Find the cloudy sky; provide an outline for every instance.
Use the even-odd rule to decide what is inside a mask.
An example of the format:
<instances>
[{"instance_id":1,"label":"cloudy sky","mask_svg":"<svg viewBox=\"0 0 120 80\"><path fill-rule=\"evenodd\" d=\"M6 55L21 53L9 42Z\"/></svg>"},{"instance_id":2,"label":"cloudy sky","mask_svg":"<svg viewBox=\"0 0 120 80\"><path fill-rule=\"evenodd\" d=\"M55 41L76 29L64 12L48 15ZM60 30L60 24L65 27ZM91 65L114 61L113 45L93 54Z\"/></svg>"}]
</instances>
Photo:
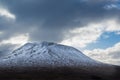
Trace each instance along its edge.
<instances>
[{"instance_id":1,"label":"cloudy sky","mask_svg":"<svg viewBox=\"0 0 120 80\"><path fill-rule=\"evenodd\" d=\"M108 63L120 65L120 0L0 0L0 57L6 55L11 51L19 46L24 44L28 42L40 41L44 41L53 42L59 43L72 46L82 51L87 55L97 60Z\"/></svg>"}]
</instances>

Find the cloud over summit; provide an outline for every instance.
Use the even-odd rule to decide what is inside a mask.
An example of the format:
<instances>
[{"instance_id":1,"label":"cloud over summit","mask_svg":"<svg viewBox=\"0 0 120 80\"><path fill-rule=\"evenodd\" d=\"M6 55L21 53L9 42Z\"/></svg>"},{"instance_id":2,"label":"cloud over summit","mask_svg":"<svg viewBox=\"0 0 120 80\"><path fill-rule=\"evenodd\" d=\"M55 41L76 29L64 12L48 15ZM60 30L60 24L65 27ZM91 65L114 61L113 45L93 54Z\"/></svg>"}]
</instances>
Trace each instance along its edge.
<instances>
[{"instance_id":1,"label":"cloud over summit","mask_svg":"<svg viewBox=\"0 0 120 80\"><path fill-rule=\"evenodd\" d=\"M108 4L112 2L112 0L104 1L105 0L99 1L97 1L91 0L91 2L86 0L38 0L31 0L19 1L14 0L10 1L0 1L5 7L6 9L7 7L9 11L16 16L16 20L13 24L9 25L5 24L0 24L1 25L3 25L0 27L6 27L5 34L12 32L13 33L8 35L11 36L15 33L21 34L22 33L29 33L30 35L30 40L38 40L36 41L44 40L48 40L58 42L62 41L64 38L64 32L66 32L70 30L75 28L82 27L90 23L94 23L98 22L102 20L118 17L120 16L119 13L120 11L118 10L107 10L103 7ZM9 28L9 32L8 30Z\"/></svg>"}]
</instances>

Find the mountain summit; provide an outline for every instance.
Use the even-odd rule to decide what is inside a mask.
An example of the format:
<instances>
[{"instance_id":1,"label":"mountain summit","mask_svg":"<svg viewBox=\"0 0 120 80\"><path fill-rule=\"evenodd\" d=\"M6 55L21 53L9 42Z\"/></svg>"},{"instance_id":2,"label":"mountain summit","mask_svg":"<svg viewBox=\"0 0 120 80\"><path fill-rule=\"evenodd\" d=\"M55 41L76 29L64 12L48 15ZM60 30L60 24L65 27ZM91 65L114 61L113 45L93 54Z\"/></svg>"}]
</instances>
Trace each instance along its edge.
<instances>
[{"instance_id":1,"label":"mountain summit","mask_svg":"<svg viewBox=\"0 0 120 80\"><path fill-rule=\"evenodd\" d=\"M54 73L55 74L50 76L56 77L55 76L56 73L58 76L66 74L75 80L84 80L84 79L80 79L81 77L85 78L86 77L90 77L92 78L87 80L91 80L96 80L94 79L102 80L106 79L112 80L112 78L116 76L116 73L118 76L117 68L118 70L118 67L113 65L105 64L94 60L83 54L83 53L76 49L72 47L59 44L48 42L43 42L39 43L28 43L19 48L11 53L12 54L5 57L0 60L0 74L4 76L6 76L6 74L2 74L1 72L6 73L16 74L21 74L21 73L30 78L31 78L31 74L35 76L33 77L36 77L35 73L36 75L37 73L37 77L40 76L45 80L43 76L40 75L46 75L48 78L50 75L48 77L47 73L51 72L52 73ZM74 78L75 75L78 79L74 79ZM72 77L69 75L73 75L73 77ZM17 75L17 77L19 76L21 75ZM27 74L24 73L28 72L27 73ZM70 78L67 79L70 80ZM86 78L85 80L86 80L88 79ZM60 76L62 77L64 76ZM57 80L56 78L55 80ZM64 80L63 78L62 80Z\"/></svg>"},{"instance_id":2,"label":"mountain summit","mask_svg":"<svg viewBox=\"0 0 120 80\"><path fill-rule=\"evenodd\" d=\"M3 59L3 61L6 65L7 62L7 67L9 64L9 68L11 66L20 66L18 67L23 66L53 66L51 67L58 66L91 66L100 64L100 62L95 61L85 55L81 52L74 48L69 46L66 46L54 43L48 42L42 42L40 43L28 43L16 50L11 53L12 54L8 56Z\"/></svg>"}]
</instances>

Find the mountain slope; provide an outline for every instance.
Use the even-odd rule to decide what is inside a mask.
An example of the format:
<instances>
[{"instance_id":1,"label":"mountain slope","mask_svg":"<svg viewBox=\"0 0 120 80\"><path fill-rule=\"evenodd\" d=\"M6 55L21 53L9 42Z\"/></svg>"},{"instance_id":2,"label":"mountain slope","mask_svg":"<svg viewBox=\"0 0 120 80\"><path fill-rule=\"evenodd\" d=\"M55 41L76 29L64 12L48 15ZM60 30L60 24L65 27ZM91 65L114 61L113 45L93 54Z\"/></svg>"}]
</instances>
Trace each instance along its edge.
<instances>
[{"instance_id":1,"label":"mountain slope","mask_svg":"<svg viewBox=\"0 0 120 80\"><path fill-rule=\"evenodd\" d=\"M62 78L62 80L66 79L66 75L68 76L67 79L70 80L70 78L72 78L78 80L94 80L96 79L101 80L105 79L114 80L111 78L117 78L116 75L118 75L117 71L119 67L116 68L116 66L105 64L102 63L94 60L88 57L81 52L76 49L72 47L62 45L54 43L44 42L40 43L28 43L23 46L20 48L12 52L11 55L7 56L0 60L0 73L2 76L2 78L8 77L15 77L15 74L17 77L30 78L37 78L38 76L44 80L46 80L46 77L44 76L50 77L48 76L52 77L51 76L55 78L55 80L57 80L57 76L61 78ZM6 76L6 74L8 74L11 73L11 75L10 76ZM48 74L48 73L52 73L53 74ZM38 74L39 72L39 76ZM22 73L22 77L21 75ZM17 74L19 75L16 75Z\"/></svg>"},{"instance_id":2,"label":"mountain slope","mask_svg":"<svg viewBox=\"0 0 120 80\"><path fill-rule=\"evenodd\" d=\"M28 43L13 52L12 55L10 55L4 58L3 61L4 63L8 63L9 66L13 66L13 65L18 66L16 65L21 66L23 63L23 66L29 65L34 66L32 65L41 66L47 65L54 66L73 66L71 65L75 66L84 65L89 66L89 62L91 65L95 65L100 63L98 62L93 60L86 56L81 52L77 50L76 49L71 47L67 47L63 45L56 44L54 43L43 42L41 43ZM22 62L21 64L21 60L23 60ZM32 62L32 63L29 62L33 61ZM10 62L10 65L9 64ZM12 65L11 64L12 62ZM17 64L18 63L20 64Z\"/></svg>"}]
</instances>

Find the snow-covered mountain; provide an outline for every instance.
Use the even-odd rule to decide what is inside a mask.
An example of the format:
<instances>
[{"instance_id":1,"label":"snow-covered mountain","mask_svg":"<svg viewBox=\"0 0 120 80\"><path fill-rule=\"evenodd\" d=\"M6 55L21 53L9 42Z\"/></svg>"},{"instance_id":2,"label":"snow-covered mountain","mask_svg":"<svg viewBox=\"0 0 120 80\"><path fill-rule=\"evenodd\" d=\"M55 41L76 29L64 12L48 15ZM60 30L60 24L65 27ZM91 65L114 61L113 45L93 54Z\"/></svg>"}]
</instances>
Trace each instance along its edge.
<instances>
[{"instance_id":1,"label":"snow-covered mountain","mask_svg":"<svg viewBox=\"0 0 120 80\"><path fill-rule=\"evenodd\" d=\"M0 65L7 66L9 65L9 67L12 66L20 66L18 67L23 66L53 66L51 67L58 66L96 66L102 63L93 60L85 55L81 52L74 48L69 46L66 46L54 43L46 42L42 42L40 43L28 43L16 50L11 53L11 55L9 55L3 58L1 61L2 64Z\"/></svg>"},{"instance_id":2,"label":"snow-covered mountain","mask_svg":"<svg viewBox=\"0 0 120 80\"><path fill-rule=\"evenodd\" d=\"M41 76L41 74L43 75L45 73L48 77L47 73L52 71L53 69L52 73L54 73L55 74L51 76L54 76L56 73L59 77L59 71L62 72L62 76L65 72L65 74L69 75L69 80L72 78L74 79L74 77L70 77L71 74L75 76L77 75L78 79L84 76L85 74L87 78L88 76L88 80L90 76L94 76L105 78L103 77L107 77L106 80L109 76L109 80L110 80L111 77L113 77L113 75L117 74L118 77L118 72L116 68L116 66L102 63L94 60L83 54L83 53L76 49L72 47L59 44L48 42L43 42L39 43L28 43L19 48L11 53L12 54L0 59L0 75L6 76L7 75L3 73L5 73L9 74L9 70L11 72L12 70L12 74L9 75L13 75L18 74L17 71L23 72L19 74L22 74L26 75L30 77L31 77L31 73L29 72L33 71L32 72L33 77L37 74L37 76L40 76L43 78L46 78ZM24 74L24 69L27 70L29 74ZM45 70L49 72L47 72L41 71L41 70ZM38 73L36 73L36 71L39 72L40 75L38 75ZM94 79L89 79L91 80L96 80L96 78ZM66 69L68 70L66 74ZM9 76L8 74L7 78ZM33 72L34 71L35 69L35 72ZM70 71L70 75L69 74ZM18 75L20 76L22 75ZM99 80L101 80L100 78ZM112 78L111 80L113 80Z\"/></svg>"}]
</instances>

